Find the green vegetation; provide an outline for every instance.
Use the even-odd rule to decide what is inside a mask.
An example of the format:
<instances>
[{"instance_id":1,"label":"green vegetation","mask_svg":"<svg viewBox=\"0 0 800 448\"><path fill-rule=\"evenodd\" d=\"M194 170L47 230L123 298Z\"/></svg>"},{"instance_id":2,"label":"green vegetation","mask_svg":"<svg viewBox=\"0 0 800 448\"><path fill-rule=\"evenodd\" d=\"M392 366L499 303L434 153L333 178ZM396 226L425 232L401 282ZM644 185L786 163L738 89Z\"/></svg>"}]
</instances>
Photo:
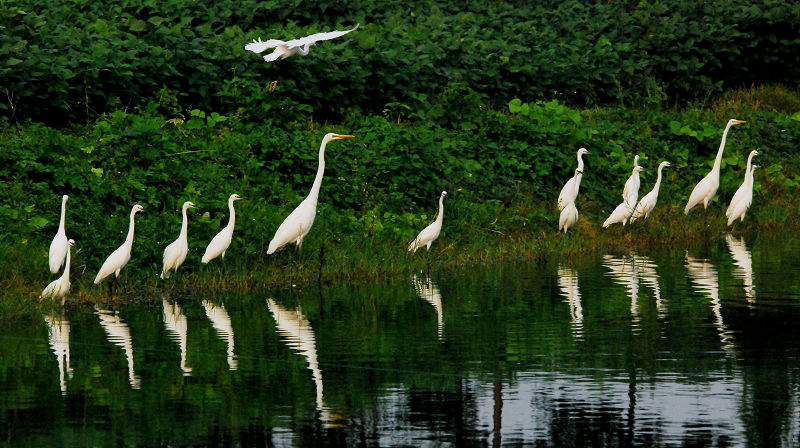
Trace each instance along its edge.
<instances>
[{"instance_id":1,"label":"green vegetation","mask_svg":"<svg viewBox=\"0 0 800 448\"><path fill-rule=\"evenodd\" d=\"M741 182L747 153L759 149L754 206L737 231L793 227L798 219L800 92L795 84L800 66L800 6L768 1L743 5L723 1L697 7L694 2L587 3L570 1L527 7L472 2L448 5L357 3L344 9L321 2L290 8L276 2L177 2L123 1L111 6L99 3L53 4L47 11L30 2L8 2L0 18L0 52L7 57L0 67L7 101L0 104L0 250L0 287L36 295L49 280L45 253L57 226L61 194L69 194L66 233L78 243L73 255L73 295L95 299L100 289L89 285L103 259L124 240L130 207L139 202L148 212L138 217L132 259L121 275L130 287L155 287L163 250L179 233L181 203L190 199L202 208L189 216L190 256L170 285L246 286L316 280L321 270L325 279L373 278L438 266L582 251L615 245L652 244L698 239L722 231L725 204ZM329 144L317 219L299 254L266 255L266 248L279 223L307 194L316 172L318 145L324 133L334 131L357 135L355 140ZM670 160L658 205L650 220L629 228L600 231L599 224L616 205L634 153L643 156L642 195L653 185L657 163ZM348 27L357 22L362 26L346 38L323 43L309 55L268 64L241 48L253 37L295 37L311 32ZM718 195L710 214L711 229L701 229L700 211L684 218L681 210L692 187L710 168L725 123L730 117L749 121L730 132ZM556 235L555 197L575 167L575 150L589 148L578 207L582 217L574 236ZM227 259L199 266L204 246L228 219L226 199L233 191L249 198L237 203L237 227ZM436 214L436 198L446 189L444 232L430 254L407 255L405 246Z\"/></svg>"}]
</instances>

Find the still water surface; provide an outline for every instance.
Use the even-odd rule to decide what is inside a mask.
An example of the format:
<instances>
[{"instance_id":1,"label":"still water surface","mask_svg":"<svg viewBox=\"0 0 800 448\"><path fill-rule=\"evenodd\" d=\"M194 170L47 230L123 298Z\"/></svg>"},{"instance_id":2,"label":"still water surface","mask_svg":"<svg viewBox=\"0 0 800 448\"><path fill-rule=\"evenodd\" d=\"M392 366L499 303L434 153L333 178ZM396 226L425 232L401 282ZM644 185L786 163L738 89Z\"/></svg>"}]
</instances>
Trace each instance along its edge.
<instances>
[{"instance_id":1,"label":"still water surface","mask_svg":"<svg viewBox=\"0 0 800 448\"><path fill-rule=\"evenodd\" d=\"M249 295L163 297L161 302L113 307L71 306L35 321L0 323L0 443L12 446L207 445L536 446L800 446L800 245L795 237L722 237L707 245L656 251L597 254L542 264L510 263L419 274L402 282L267 290Z\"/></svg>"}]
</instances>

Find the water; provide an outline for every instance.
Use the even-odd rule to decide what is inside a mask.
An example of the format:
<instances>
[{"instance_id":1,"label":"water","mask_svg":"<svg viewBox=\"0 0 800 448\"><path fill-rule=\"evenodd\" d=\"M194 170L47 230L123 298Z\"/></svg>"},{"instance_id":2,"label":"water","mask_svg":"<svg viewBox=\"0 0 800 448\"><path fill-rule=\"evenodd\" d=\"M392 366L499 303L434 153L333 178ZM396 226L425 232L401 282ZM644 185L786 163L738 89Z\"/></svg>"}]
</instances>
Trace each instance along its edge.
<instances>
[{"instance_id":1,"label":"water","mask_svg":"<svg viewBox=\"0 0 800 448\"><path fill-rule=\"evenodd\" d=\"M516 445L545 446L800 446L800 290L798 240L783 236L744 239L728 236L704 246L592 255L541 264L510 263L420 274L401 281L367 285L277 289L244 296L164 297L162 301L107 307L68 306L63 312L30 321L0 322L0 443L11 446L208 445L310 446L331 445L409 446Z\"/></svg>"}]
</instances>

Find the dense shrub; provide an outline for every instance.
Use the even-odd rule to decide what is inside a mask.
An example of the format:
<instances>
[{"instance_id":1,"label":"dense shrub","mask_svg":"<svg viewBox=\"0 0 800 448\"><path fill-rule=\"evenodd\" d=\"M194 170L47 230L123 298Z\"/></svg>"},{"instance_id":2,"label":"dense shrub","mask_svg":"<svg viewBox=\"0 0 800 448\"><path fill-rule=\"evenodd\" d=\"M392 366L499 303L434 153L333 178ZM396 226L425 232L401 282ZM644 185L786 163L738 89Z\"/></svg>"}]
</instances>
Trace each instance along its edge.
<instances>
[{"instance_id":1,"label":"dense shrub","mask_svg":"<svg viewBox=\"0 0 800 448\"><path fill-rule=\"evenodd\" d=\"M31 118L53 124L87 120L99 114L142 104L163 89L182 93L181 102L188 108L218 111L226 116L240 111L248 120L286 122L313 115L317 121L344 117L352 110L379 113L389 104L412 104L423 94L432 101L449 89L472 90L496 107L515 97L528 101L558 99L567 105L595 105L613 101L666 100L676 103L706 97L724 88L771 82L795 82L800 76L800 3L770 0L702 2L679 0L627 2L547 1L521 5L509 2L399 2L389 1L325 2L234 1L130 0L111 2L13 0L5 3L0 15L0 84L5 98L0 103L4 119L18 120ZM319 31L347 28L361 22L358 32L314 47L311 55L268 64L242 47L255 37L288 39ZM279 81L273 96L266 93L268 83Z\"/></svg>"}]
</instances>

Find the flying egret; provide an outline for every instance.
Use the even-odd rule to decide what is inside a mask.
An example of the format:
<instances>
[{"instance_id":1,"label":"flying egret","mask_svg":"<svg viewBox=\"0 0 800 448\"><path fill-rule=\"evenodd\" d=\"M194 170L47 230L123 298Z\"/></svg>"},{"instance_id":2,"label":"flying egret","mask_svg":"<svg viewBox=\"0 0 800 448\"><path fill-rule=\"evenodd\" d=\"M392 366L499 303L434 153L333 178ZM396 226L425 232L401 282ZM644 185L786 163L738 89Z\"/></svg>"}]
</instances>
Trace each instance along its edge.
<instances>
[{"instance_id":1,"label":"flying egret","mask_svg":"<svg viewBox=\"0 0 800 448\"><path fill-rule=\"evenodd\" d=\"M652 190L639 201L634 210L634 211L629 220L630 223L634 222L636 219L641 218L647 219L654 208L657 202L662 176L662 171L664 167L672 166L668 161L662 161L659 166L656 182Z\"/></svg>"},{"instance_id":2,"label":"flying egret","mask_svg":"<svg viewBox=\"0 0 800 448\"><path fill-rule=\"evenodd\" d=\"M577 191L579 187L582 173L580 169L576 169L575 174L572 180L576 181L571 183L574 191L568 193L569 202L562 209L559 220L559 231L564 230L562 231L566 234L568 230L577 224L579 216L575 203L577 196ZM569 181L566 185L570 185Z\"/></svg>"},{"instance_id":3,"label":"flying egret","mask_svg":"<svg viewBox=\"0 0 800 448\"><path fill-rule=\"evenodd\" d=\"M719 148L711 171L700 181L696 185L690 195L684 211L686 215L696 206L702 203L704 208L704 223L706 223L708 207L712 200L719 186L721 162L728 132L733 125L741 124L747 122L735 119L730 119L727 124L724 130Z\"/></svg>"},{"instance_id":4,"label":"flying egret","mask_svg":"<svg viewBox=\"0 0 800 448\"><path fill-rule=\"evenodd\" d=\"M61 214L59 227L56 234L51 243L49 250L49 265L51 273L57 273L64 262L68 251L69 245L68 239L65 232L65 219L66 203L68 199L68 195L63 195L62 198Z\"/></svg>"},{"instance_id":5,"label":"flying egret","mask_svg":"<svg viewBox=\"0 0 800 448\"><path fill-rule=\"evenodd\" d=\"M130 258L134 234L134 218L136 213L145 210L141 205L137 204L132 207L130 215L129 230L125 242L118 248L105 260L94 281L94 284L99 284L105 278L114 273L116 279L119 275L121 269L126 265Z\"/></svg>"},{"instance_id":6,"label":"flying egret","mask_svg":"<svg viewBox=\"0 0 800 448\"><path fill-rule=\"evenodd\" d=\"M239 200L244 198L234 193L229 197L228 204L229 212L230 212L228 224L213 238L207 247L202 259L202 263L207 263L218 256L224 257L225 253L231 242L235 223L235 218L234 201Z\"/></svg>"},{"instance_id":7,"label":"flying egret","mask_svg":"<svg viewBox=\"0 0 800 448\"><path fill-rule=\"evenodd\" d=\"M584 163L581 157L585 154L589 154L589 151L585 148L580 148L577 152L577 156L578 166L574 176L569 179L562 188L562 189L558 197L558 202L557 202L559 210L563 210L570 201L574 201L578 194L579 188L573 188L576 181L579 185L584 167Z\"/></svg>"},{"instance_id":8,"label":"flying egret","mask_svg":"<svg viewBox=\"0 0 800 448\"><path fill-rule=\"evenodd\" d=\"M317 203L325 166L324 155L326 145L331 141L346 138L354 138L354 135L348 135L329 133L324 136L319 151L319 163L317 173L309 195L295 208L279 227L269 245L267 253L271 254L286 245L295 242L299 250L305 236L309 231L315 219Z\"/></svg>"},{"instance_id":9,"label":"flying egret","mask_svg":"<svg viewBox=\"0 0 800 448\"><path fill-rule=\"evenodd\" d=\"M743 221L745 214L752 202L754 177L753 173L757 165L752 165L752 158L760 153L754 150L749 153L744 180L734 195L726 212L728 219L727 225L731 226L736 219Z\"/></svg>"},{"instance_id":10,"label":"flying egret","mask_svg":"<svg viewBox=\"0 0 800 448\"><path fill-rule=\"evenodd\" d=\"M274 48L273 52L266 55L262 58L267 62L271 62L280 59L284 59L296 54L307 55L311 46L317 44L315 42L333 39L344 35L353 31L358 28L359 23L353 28L348 30L327 32L313 34L305 37L288 41L284 41L276 39L272 39L262 42L260 38L246 45L245 50L257 53L261 53L268 49Z\"/></svg>"},{"instance_id":11,"label":"flying egret","mask_svg":"<svg viewBox=\"0 0 800 448\"><path fill-rule=\"evenodd\" d=\"M69 239L67 245L67 251L65 259L65 268L62 276L48 284L43 291L41 295L42 298L59 298L63 299L69 291L71 285L69 277L70 273L70 247L75 246L75 240Z\"/></svg>"},{"instance_id":12,"label":"flying egret","mask_svg":"<svg viewBox=\"0 0 800 448\"><path fill-rule=\"evenodd\" d=\"M189 201L185 201L182 207L182 223L180 233L177 239L166 247L163 254L163 267L161 275L161 279L168 279L170 274L170 270L177 270L184 261L188 253L188 225L187 210L190 208L197 208L196 205Z\"/></svg>"},{"instance_id":13,"label":"flying egret","mask_svg":"<svg viewBox=\"0 0 800 448\"><path fill-rule=\"evenodd\" d=\"M618 205L608 218L604 222L602 227L606 228L612 224L620 223L624 226L634 210L638 197L638 191L640 183L639 178L639 172L644 171L643 167L636 165L633 169L632 173L625 185L626 189L623 202Z\"/></svg>"},{"instance_id":14,"label":"flying egret","mask_svg":"<svg viewBox=\"0 0 800 448\"><path fill-rule=\"evenodd\" d=\"M447 194L444 190L441 194L439 201L439 210L435 221L423 229L409 245L408 250L414 252L425 245L428 252L432 243L432 242L438 238L442 227L443 217L443 201Z\"/></svg>"}]
</instances>

